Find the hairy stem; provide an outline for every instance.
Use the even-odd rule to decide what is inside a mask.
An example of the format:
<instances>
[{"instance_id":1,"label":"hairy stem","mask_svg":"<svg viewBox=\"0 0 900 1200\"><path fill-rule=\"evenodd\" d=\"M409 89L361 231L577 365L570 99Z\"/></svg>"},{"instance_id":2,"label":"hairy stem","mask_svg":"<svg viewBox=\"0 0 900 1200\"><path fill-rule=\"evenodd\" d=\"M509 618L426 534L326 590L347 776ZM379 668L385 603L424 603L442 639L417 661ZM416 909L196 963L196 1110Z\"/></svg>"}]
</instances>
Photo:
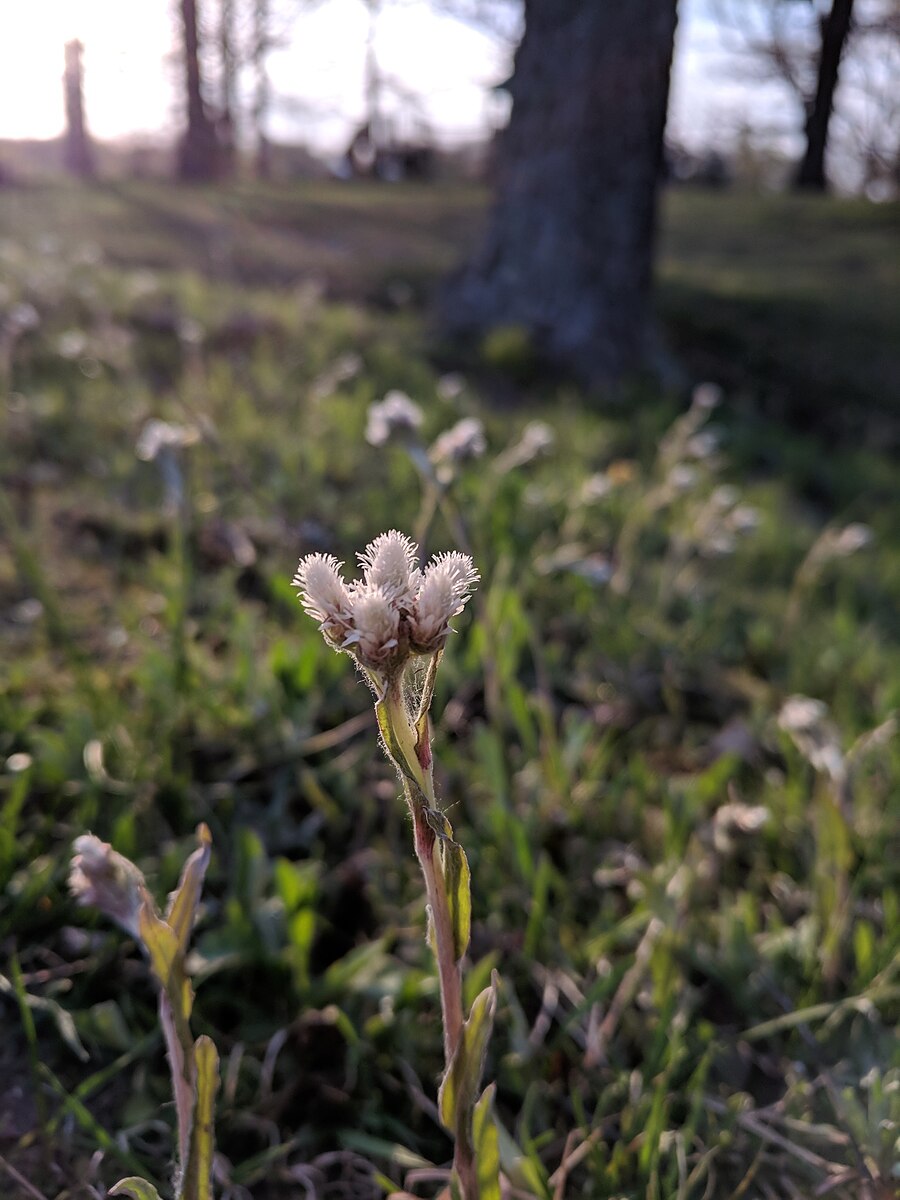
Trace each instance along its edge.
<instances>
[{"instance_id":1,"label":"hairy stem","mask_svg":"<svg viewBox=\"0 0 900 1200\"><path fill-rule=\"evenodd\" d=\"M460 1039L463 1021L461 969L455 958L453 928L443 879L434 860L435 833L428 824L423 806L415 805L413 809L415 849L425 880L427 901L430 909L439 982L444 1032L445 1061L448 1069Z\"/></svg>"}]
</instances>

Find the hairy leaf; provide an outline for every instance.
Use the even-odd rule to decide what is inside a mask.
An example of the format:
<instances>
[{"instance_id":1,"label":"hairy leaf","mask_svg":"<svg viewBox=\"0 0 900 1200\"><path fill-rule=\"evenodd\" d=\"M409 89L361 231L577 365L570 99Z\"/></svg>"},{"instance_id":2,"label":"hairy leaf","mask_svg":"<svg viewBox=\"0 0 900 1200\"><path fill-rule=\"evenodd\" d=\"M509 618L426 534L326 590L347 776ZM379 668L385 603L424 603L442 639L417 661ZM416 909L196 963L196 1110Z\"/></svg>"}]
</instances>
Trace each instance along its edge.
<instances>
[{"instance_id":1,"label":"hairy leaf","mask_svg":"<svg viewBox=\"0 0 900 1200\"><path fill-rule=\"evenodd\" d=\"M117 1182L109 1191L109 1196L130 1196L134 1200L161 1200L157 1189L144 1179L137 1177L128 1177Z\"/></svg>"}]
</instances>

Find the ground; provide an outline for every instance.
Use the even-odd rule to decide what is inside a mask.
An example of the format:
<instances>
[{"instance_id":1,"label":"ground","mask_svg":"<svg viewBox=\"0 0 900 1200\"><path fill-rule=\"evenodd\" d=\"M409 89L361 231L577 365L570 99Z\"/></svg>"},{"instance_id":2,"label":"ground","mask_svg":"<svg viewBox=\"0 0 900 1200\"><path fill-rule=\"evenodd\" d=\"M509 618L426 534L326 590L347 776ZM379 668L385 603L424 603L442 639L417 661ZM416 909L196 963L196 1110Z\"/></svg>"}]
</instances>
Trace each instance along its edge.
<instances>
[{"instance_id":1,"label":"ground","mask_svg":"<svg viewBox=\"0 0 900 1200\"><path fill-rule=\"evenodd\" d=\"M225 1064L217 1115L221 1196L356 1195L379 1196L388 1181L433 1196L415 1172L450 1158L433 1110L441 1041L419 879L398 789L376 743L367 690L300 612L289 583L299 554L322 549L348 562L382 528L414 531L430 552L458 546L473 552L484 582L440 669L434 744L441 795L472 865L474 916L468 997L497 969L503 984L487 1072L537 1195L595 1198L891 1196L896 1185L900 1068L896 1046L900 754L891 717L900 704L900 544L897 206L679 191L665 197L659 262L660 382L649 378L591 396L542 368L521 329L500 329L478 348L445 343L427 314L434 287L476 237L486 197L478 189L305 185L194 190L125 183L92 190L50 185L0 191L0 374L7 392L1 441L0 642L0 936L5 1024L0 1092L0 1175L5 1195L88 1198L128 1173L169 1181L172 1119L152 985L133 942L67 896L71 840L88 828L138 861L159 898L173 887L200 820L211 825L215 852L194 941L195 1032L212 1036ZM484 421L487 456L458 465L438 496L405 447L365 442L367 407L397 387L424 408L423 444L464 416ZM147 461L146 427L155 418L180 427L190 444Z\"/></svg>"}]
</instances>

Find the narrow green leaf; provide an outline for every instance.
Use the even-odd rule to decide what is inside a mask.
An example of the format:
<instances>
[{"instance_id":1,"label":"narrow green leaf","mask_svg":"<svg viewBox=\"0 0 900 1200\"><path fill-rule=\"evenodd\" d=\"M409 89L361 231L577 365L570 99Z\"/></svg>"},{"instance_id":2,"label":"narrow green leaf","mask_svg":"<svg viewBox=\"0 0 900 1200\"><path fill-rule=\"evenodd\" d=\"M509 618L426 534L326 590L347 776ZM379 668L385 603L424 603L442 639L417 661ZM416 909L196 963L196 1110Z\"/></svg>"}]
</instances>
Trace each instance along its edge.
<instances>
[{"instance_id":1,"label":"narrow green leaf","mask_svg":"<svg viewBox=\"0 0 900 1200\"><path fill-rule=\"evenodd\" d=\"M144 1179L137 1177L128 1177L117 1182L109 1191L109 1196L130 1196L134 1200L161 1200L157 1189Z\"/></svg>"},{"instance_id":2,"label":"narrow green leaf","mask_svg":"<svg viewBox=\"0 0 900 1200\"><path fill-rule=\"evenodd\" d=\"M470 871L466 855L461 845L450 837L440 835L435 844L439 856L441 872L443 876L453 930L455 956L458 962L465 954L469 944L471 928L471 904Z\"/></svg>"},{"instance_id":3,"label":"narrow green leaf","mask_svg":"<svg viewBox=\"0 0 900 1200\"><path fill-rule=\"evenodd\" d=\"M211 855L212 839L208 827L202 822L197 828L198 849L193 852L185 863L178 886L170 897L166 913L166 922L175 934L181 954L186 954L199 903L202 886Z\"/></svg>"},{"instance_id":4,"label":"narrow green leaf","mask_svg":"<svg viewBox=\"0 0 900 1200\"><path fill-rule=\"evenodd\" d=\"M441 1086L439 1094L439 1111L443 1125L459 1140L471 1145L471 1126L476 1097L479 1089L487 1048L491 1033L496 1006L497 976L494 972L491 985L480 993L473 1003L468 1020L464 1024L461 1037Z\"/></svg>"},{"instance_id":5,"label":"narrow green leaf","mask_svg":"<svg viewBox=\"0 0 900 1200\"><path fill-rule=\"evenodd\" d=\"M214 1043L207 1036L203 1035L196 1040L194 1047L195 1075L195 1092L196 1098L190 1138L190 1148L187 1164L181 1184L179 1200L212 1200L212 1171L214 1148L214 1131L215 1099L219 1081L218 1067L219 1059Z\"/></svg>"},{"instance_id":6,"label":"narrow green leaf","mask_svg":"<svg viewBox=\"0 0 900 1200\"><path fill-rule=\"evenodd\" d=\"M514 1186L528 1192L541 1200L550 1200L551 1191L544 1168L536 1154L527 1156L494 1113L493 1122L498 1135L500 1164L503 1174Z\"/></svg>"},{"instance_id":7,"label":"narrow green leaf","mask_svg":"<svg viewBox=\"0 0 900 1200\"><path fill-rule=\"evenodd\" d=\"M479 1191L479 1200L501 1200L500 1179L499 1175L500 1165L499 1135L493 1118L493 1106L496 1089L496 1084L490 1084L484 1091L473 1109L472 1134Z\"/></svg>"},{"instance_id":8,"label":"narrow green leaf","mask_svg":"<svg viewBox=\"0 0 900 1200\"><path fill-rule=\"evenodd\" d=\"M180 967L183 957L177 936L172 928L158 914L150 903L144 902L139 915L139 936L149 958L152 970L164 991L170 993L173 984L180 974Z\"/></svg>"},{"instance_id":9,"label":"narrow green leaf","mask_svg":"<svg viewBox=\"0 0 900 1200\"><path fill-rule=\"evenodd\" d=\"M404 781L410 788L416 802L426 808L429 803L422 788L421 769L416 762L410 762L410 756L415 759L414 746L410 744L410 753L407 754L393 725L390 711L386 701L377 701L375 707L376 717L386 753L403 777Z\"/></svg>"},{"instance_id":10,"label":"narrow green leaf","mask_svg":"<svg viewBox=\"0 0 900 1200\"><path fill-rule=\"evenodd\" d=\"M26 991L17 960L14 956L11 961L13 981L0 974L0 993L11 995L17 1000L29 1048L35 1051L38 1045L32 1013L38 1012L46 1014L54 1023L63 1041L81 1061L88 1061L89 1055L81 1041L72 1015L56 1001L48 997L35 995Z\"/></svg>"},{"instance_id":11,"label":"narrow green leaf","mask_svg":"<svg viewBox=\"0 0 900 1200\"><path fill-rule=\"evenodd\" d=\"M437 672L443 653L442 648L432 656L429 662L419 701L418 711L415 722L416 742L417 749L428 736L428 716L433 696Z\"/></svg>"}]
</instances>

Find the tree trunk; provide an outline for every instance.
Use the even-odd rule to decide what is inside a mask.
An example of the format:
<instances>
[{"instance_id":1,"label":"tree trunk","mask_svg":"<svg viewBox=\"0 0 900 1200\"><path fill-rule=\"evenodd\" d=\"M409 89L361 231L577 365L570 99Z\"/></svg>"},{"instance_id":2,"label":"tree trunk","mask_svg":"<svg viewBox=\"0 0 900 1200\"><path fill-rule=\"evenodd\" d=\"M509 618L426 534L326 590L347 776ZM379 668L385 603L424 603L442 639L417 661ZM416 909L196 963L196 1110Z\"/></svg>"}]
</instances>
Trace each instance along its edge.
<instances>
[{"instance_id":1,"label":"tree trunk","mask_svg":"<svg viewBox=\"0 0 900 1200\"><path fill-rule=\"evenodd\" d=\"M183 181L199 182L210 181L216 178L219 166L218 145L214 126L208 115L203 98L199 54L197 0L180 0L183 36L187 117L187 127L178 147L178 177Z\"/></svg>"},{"instance_id":2,"label":"tree trunk","mask_svg":"<svg viewBox=\"0 0 900 1200\"><path fill-rule=\"evenodd\" d=\"M254 170L257 179L263 180L270 179L272 172L271 146L267 133L267 123L271 100L271 89L267 66L267 58L272 45L270 0L255 0L254 16L253 62L255 75L252 111L256 143L254 161Z\"/></svg>"},{"instance_id":3,"label":"tree trunk","mask_svg":"<svg viewBox=\"0 0 900 1200\"><path fill-rule=\"evenodd\" d=\"M230 176L234 171L236 158L237 92L237 78L238 64L235 43L235 0L221 0L219 24L220 92L220 107L219 136L222 173Z\"/></svg>"},{"instance_id":4,"label":"tree trunk","mask_svg":"<svg viewBox=\"0 0 900 1200\"><path fill-rule=\"evenodd\" d=\"M806 151L797 172L796 187L824 192L827 188L825 161L828 133L842 52L851 26L853 0L833 0L831 10L821 23L822 38L817 77L817 89L807 116L806 129Z\"/></svg>"},{"instance_id":5,"label":"tree trunk","mask_svg":"<svg viewBox=\"0 0 900 1200\"><path fill-rule=\"evenodd\" d=\"M72 174L81 178L94 178L95 172L93 150L87 133L84 115L83 88L82 43L76 39L65 43L65 62L64 85L66 124L63 153L65 167Z\"/></svg>"},{"instance_id":6,"label":"tree trunk","mask_svg":"<svg viewBox=\"0 0 900 1200\"><path fill-rule=\"evenodd\" d=\"M485 242L477 256L450 285L443 305L450 328L468 334L508 324L523 326L544 356L592 382L615 380L645 360L656 207L676 15L676 0L525 0L525 34L517 52L511 85L513 107L509 126L500 136L497 160L497 198Z\"/></svg>"}]
</instances>

